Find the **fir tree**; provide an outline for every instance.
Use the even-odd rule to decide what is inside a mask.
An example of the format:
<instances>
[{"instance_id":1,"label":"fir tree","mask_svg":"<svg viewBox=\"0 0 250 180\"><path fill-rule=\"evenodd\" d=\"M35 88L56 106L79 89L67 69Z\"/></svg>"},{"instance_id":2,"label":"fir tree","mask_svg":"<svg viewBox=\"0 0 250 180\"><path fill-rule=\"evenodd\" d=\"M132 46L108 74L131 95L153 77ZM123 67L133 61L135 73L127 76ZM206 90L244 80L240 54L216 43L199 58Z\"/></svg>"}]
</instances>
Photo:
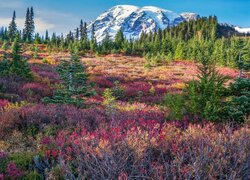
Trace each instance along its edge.
<instances>
[{"instance_id":1,"label":"fir tree","mask_svg":"<svg viewBox=\"0 0 250 180\"><path fill-rule=\"evenodd\" d=\"M18 34L17 33L12 46L12 50L11 54L12 60L10 64L10 74L15 74L19 76L27 79L31 79L32 77L32 73L28 63L27 60L21 57L22 51L22 50L20 42L20 38Z\"/></svg>"},{"instance_id":2,"label":"fir tree","mask_svg":"<svg viewBox=\"0 0 250 180\"><path fill-rule=\"evenodd\" d=\"M223 104L223 98L226 94L225 95L226 90L224 85L227 80L224 76L220 75L216 69L214 62L210 58L206 50L200 50L201 58L201 65L198 65L199 74L197 75L198 79L191 82L187 84L187 87L185 91L187 93L186 102L187 112L188 112L194 115L198 115L200 118L213 121L219 121L225 110L225 106Z\"/></svg>"},{"instance_id":3,"label":"fir tree","mask_svg":"<svg viewBox=\"0 0 250 180\"><path fill-rule=\"evenodd\" d=\"M95 26L93 22L91 30L91 39L92 43L94 41L96 41L95 34Z\"/></svg>"},{"instance_id":4,"label":"fir tree","mask_svg":"<svg viewBox=\"0 0 250 180\"><path fill-rule=\"evenodd\" d=\"M30 23L29 22L30 26L30 33L31 35L30 40L32 40L33 36L34 32L35 34L35 30L34 15L34 11L32 6L30 10L30 15L29 19Z\"/></svg>"},{"instance_id":5,"label":"fir tree","mask_svg":"<svg viewBox=\"0 0 250 180\"><path fill-rule=\"evenodd\" d=\"M61 60L61 62L57 69L57 71L59 74L60 78L62 81L62 87L58 90L57 90L52 98L45 98L43 102L50 103L71 104L75 105L79 107L83 106L84 101L84 97L86 97L90 96L94 94L91 84L88 84L87 79L88 81L88 76L85 71L85 68L79 59L77 50L73 50L71 54L71 59L69 60Z\"/></svg>"},{"instance_id":6,"label":"fir tree","mask_svg":"<svg viewBox=\"0 0 250 180\"><path fill-rule=\"evenodd\" d=\"M13 40L17 31L17 26L15 21L16 19L16 13L14 10L12 20L9 25L8 32L9 37L11 41Z\"/></svg>"},{"instance_id":7,"label":"fir tree","mask_svg":"<svg viewBox=\"0 0 250 180\"><path fill-rule=\"evenodd\" d=\"M48 43L49 39L49 35L48 30L46 30L45 37L45 42Z\"/></svg>"},{"instance_id":8,"label":"fir tree","mask_svg":"<svg viewBox=\"0 0 250 180\"><path fill-rule=\"evenodd\" d=\"M119 30L116 35L115 38L115 43L114 41L116 50L121 50L122 48L122 47L124 40L124 36L122 30Z\"/></svg>"},{"instance_id":9,"label":"fir tree","mask_svg":"<svg viewBox=\"0 0 250 180\"><path fill-rule=\"evenodd\" d=\"M34 21L34 14L33 7L29 8L31 9L27 8L26 16L25 25L25 27L23 33L24 33L23 35L24 41L29 42L31 42L32 41L35 28Z\"/></svg>"},{"instance_id":10,"label":"fir tree","mask_svg":"<svg viewBox=\"0 0 250 180\"><path fill-rule=\"evenodd\" d=\"M29 19L30 17L30 10L31 9L27 8L26 17L25 23L25 27L23 31L24 34L23 35L24 41L28 41L29 37L30 29L29 21L30 23Z\"/></svg>"},{"instance_id":11,"label":"fir tree","mask_svg":"<svg viewBox=\"0 0 250 180\"><path fill-rule=\"evenodd\" d=\"M0 76L4 76L9 74L9 70L10 66L9 60L7 58L7 52L6 52L8 48L8 42L5 40L2 46L2 48L4 51L2 59L0 62Z\"/></svg>"},{"instance_id":12,"label":"fir tree","mask_svg":"<svg viewBox=\"0 0 250 180\"><path fill-rule=\"evenodd\" d=\"M76 40L79 40L79 28L77 26L76 30L75 35Z\"/></svg>"},{"instance_id":13,"label":"fir tree","mask_svg":"<svg viewBox=\"0 0 250 180\"><path fill-rule=\"evenodd\" d=\"M83 23L82 19L80 22L80 30L79 28L80 38L82 40L87 40L87 23L85 22Z\"/></svg>"}]
</instances>

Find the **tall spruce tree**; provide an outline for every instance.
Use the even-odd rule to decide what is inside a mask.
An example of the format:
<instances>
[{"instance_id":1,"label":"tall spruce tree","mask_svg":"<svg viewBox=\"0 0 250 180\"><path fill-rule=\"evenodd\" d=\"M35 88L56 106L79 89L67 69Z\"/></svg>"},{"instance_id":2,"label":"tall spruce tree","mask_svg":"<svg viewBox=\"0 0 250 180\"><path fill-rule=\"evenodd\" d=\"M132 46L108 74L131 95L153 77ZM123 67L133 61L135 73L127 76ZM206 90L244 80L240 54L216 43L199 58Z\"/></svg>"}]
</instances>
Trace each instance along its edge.
<instances>
[{"instance_id":1,"label":"tall spruce tree","mask_svg":"<svg viewBox=\"0 0 250 180\"><path fill-rule=\"evenodd\" d=\"M30 10L31 9L27 8L26 15L25 23L25 27L23 31L23 37L24 41L28 41L29 37L30 28L29 21L30 14Z\"/></svg>"},{"instance_id":2,"label":"tall spruce tree","mask_svg":"<svg viewBox=\"0 0 250 180\"><path fill-rule=\"evenodd\" d=\"M80 32L80 39L83 40L87 40L87 23L85 22L83 23L82 19L80 22L79 34Z\"/></svg>"},{"instance_id":3,"label":"tall spruce tree","mask_svg":"<svg viewBox=\"0 0 250 180\"><path fill-rule=\"evenodd\" d=\"M119 30L116 35L115 38L115 43L114 41L116 50L119 50L120 49L121 51L122 47L122 46L124 42L124 36L122 30Z\"/></svg>"},{"instance_id":4,"label":"tall spruce tree","mask_svg":"<svg viewBox=\"0 0 250 180\"><path fill-rule=\"evenodd\" d=\"M10 40L11 40L12 42L15 37L15 35L17 31L17 26L15 21L16 19L16 13L14 10L12 19L9 25L8 31L8 35Z\"/></svg>"},{"instance_id":5,"label":"tall spruce tree","mask_svg":"<svg viewBox=\"0 0 250 180\"><path fill-rule=\"evenodd\" d=\"M24 33L23 36L24 41L29 42L31 42L33 39L33 37L35 29L34 18L34 14L33 7L29 8L27 8L26 17L25 23L25 27L23 33Z\"/></svg>"},{"instance_id":6,"label":"tall spruce tree","mask_svg":"<svg viewBox=\"0 0 250 180\"><path fill-rule=\"evenodd\" d=\"M30 23L30 29L31 39L32 41L33 35L35 32L35 28L34 15L34 11L32 6L30 9L30 15L29 19Z\"/></svg>"}]
</instances>

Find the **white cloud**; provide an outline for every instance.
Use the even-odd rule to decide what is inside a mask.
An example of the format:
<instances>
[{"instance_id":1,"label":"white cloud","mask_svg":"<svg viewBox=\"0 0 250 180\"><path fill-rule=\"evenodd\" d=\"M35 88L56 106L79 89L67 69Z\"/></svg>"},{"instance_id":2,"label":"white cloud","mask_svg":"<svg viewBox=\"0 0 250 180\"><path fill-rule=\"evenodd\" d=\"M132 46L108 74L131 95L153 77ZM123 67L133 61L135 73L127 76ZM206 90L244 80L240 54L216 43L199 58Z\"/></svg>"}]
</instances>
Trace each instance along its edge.
<instances>
[{"instance_id":1,"label":"white cloud","mask_svg":"<svg viewBox=\"0 0 250 180\"><path fill-rule=\"evenodd\" d=\"M77 27L80 22L80 18L68 13L66 13L54 10L40 8L34 6L35 16L34 21L35 19L35 32L44 35L46 30L48 30L50 35L54 32L56 32L59 36L61 33L65 34L69 32L69 30L73 30L76 26ZM10 23L13 11L13 10L17 8L13 8L14 6L17 7L22 5L22 4L16 1L8 0L12 2L8 5L7 5L6 1L0 0L0 22L0 26L8 27L9 23ZM24 28L24 24L25 18L26 7L23 5L24 6L17 9L19 10L16 10L17 16L16 22L20 30ZM3 5L6 7L13 7L11 8L2 8L1 6Z\"/></svg>"},{"instance_id":2,"label":"white cloud","mask_svg":"<svg viewBox=\"0 0 250 180\"><path fill-rule=\"evenodd\" d=\"M49 30L55 28L55 25L49 22L48 22L42 18L41 17L37 17L36 19L35 17L35 29L36 33L43 34L44 34L46 30ZM11 18L0 18L0 26L5 26L6 28L9 24L11 20ZM23 18L17 18L16 21L18 28L19 29L23 29L24 27L25 19Z\"/></svg>"},{"instance_id":3,"label":"white cloud","mask_svg":"<svg viewBox=\"0 0 250 180\"><path fill-rule=\"evenodd\" d=\"M1 9L6 8L19 8L23 6L23 3L19 0L7 0L9 1L4 0L0 0L0 8L3 8Z\"/></svg>"}]
</instances>

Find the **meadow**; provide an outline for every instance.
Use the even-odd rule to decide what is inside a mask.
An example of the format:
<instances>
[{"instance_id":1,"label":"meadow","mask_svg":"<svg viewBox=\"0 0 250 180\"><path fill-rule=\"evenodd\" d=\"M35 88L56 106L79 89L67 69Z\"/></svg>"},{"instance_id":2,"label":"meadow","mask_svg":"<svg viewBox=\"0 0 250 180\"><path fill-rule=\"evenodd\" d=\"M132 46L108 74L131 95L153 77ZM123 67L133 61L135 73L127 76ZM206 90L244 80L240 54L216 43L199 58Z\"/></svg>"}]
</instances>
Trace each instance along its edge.
<instances>
[{"instance_id":1,"label":"meadow","mask_svg":"<svg viewBox=\"0 0 250 180\"><path fill-rule=\"evenodd\" d=\"M169 93L178 94L182 93L186 83L197 78L197 67L195 62L189 61L175 61L168 63L162 63L156 66L145 67L145 61L142 57L118 55L96 56L86 55L80 57L85 66L89 81L94 83L95 96L84 97L85 107L81 108L65 104L46 104L41 100L45 97L50 97L56 89L60 88L61 84L56 68L61 59L67 59L71 57L68 53L48 53L42 45L36 58L32 52L26 49L22 55L28 58L34 79L29 81L15 75L0 77L0 179L118 179L122 180L129 179L250 179L250 158L249 154L250 144L249 118L243 124L221 123L214 123L207 120L200 121L194 117L184 116L182 120L171 119L167 118L171 110L164 105L164 96ZM239 70L225 67L217 67L219 73L229 78L227 86L239 75ZM5 51L0 50L1 55Z\"/></svg>"}]
</instances>

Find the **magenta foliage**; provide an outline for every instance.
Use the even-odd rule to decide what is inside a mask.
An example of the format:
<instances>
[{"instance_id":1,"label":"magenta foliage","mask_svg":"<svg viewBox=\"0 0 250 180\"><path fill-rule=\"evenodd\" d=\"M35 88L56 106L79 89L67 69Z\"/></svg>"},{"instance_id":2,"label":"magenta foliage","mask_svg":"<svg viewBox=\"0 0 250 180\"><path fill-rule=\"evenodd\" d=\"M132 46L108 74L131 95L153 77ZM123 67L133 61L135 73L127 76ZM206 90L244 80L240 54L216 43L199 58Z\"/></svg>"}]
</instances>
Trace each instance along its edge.
<instances>
[{"instance_id":1,"label":"magenta foliage","mask_svg":"<svg viewBox=\"0 0 250 180\"><path fill-rule=\"evenodd\" d=\"M50 158L55 158L61 162L67 170L68 175L72 175L72 169L76 170L79 177L84 175L94 179L115 179L123 174L127 177L149 177L153 179L176 179L186 179L189 177L193 179L200 177L211 177L216 179L220 177L227 179L232 176L236 179L240 177L247 177L247 171L243 170L249 166L243 156L248 150L249 141L248 130L244 129L234 130L228 127L223 128L219 132L212 123L198 125L188 124L181 122L171 122L161 124L154 120L148 121L141 119L137 120L128 120L122 122L115 127L110 124L108 124L94 131L90 131L81 128L77 128L73 131L63 131L59 132L56 138L49 138L43 146L46 155Z\"/></svg>"},{"instance_id":2,"label":"magenta foliage","mask_svg":"<svg viewBox=\"0 0 250 180\"><path fill-rule=\"evenodd\" d=\"M4 152L0 151L0 159L2 159L8 157L8 154Z\"/></svg>"},{"instance_id":3,"label":"magenta foliage","mask_svg":"<svg viewBox=\"0 0 250 180\"><path fill-rule=\"evenodd\" d=\"M111 88L113 85L113 83L106 78L108 77L103 76L99 76L95 78L94 82L101 88Z\"/></svg>"},{"instance_id":4,"label":"magenta foliage","mask_svg":"<svg viewBox=\"0 0 250 180\"><path fill-rule=\"evenodd\" d=\"M59 77L58 74L57 74L55 69L57 69L53 66L49 65L44 65L38 64L40 65L35 64L37 65L32 65L31 70L32 68L32 71L36 73L38 75L43 78L47 78L53 83L58 82Z\"/></svg>"},{"instance_id":5,"label":"magenta foliage","mask_svg":"<svg viewBox=\"0 0 250 180\"><path fill-rule=\"evenodd\" d=\"M5 107L5 106L9 104L9 101L4 99L2 99L4 100L0 99L0 109Z\"/></svg>"},{"instance_id":6,"label":"magenta foliage","mask_svg":"<svg viewBox=\"0 0 250 180\"><path fill-rule=\"evenodd\" d=\"M28 99L32 101L36 101L36 102L40 100L44 97L47 97L52 95L53 94L53 90L46 84L38 83L32 82L34 83L28 83L24 84L21 90L21 94Z\"/></svg>"},{"instance_id":7,"label":"magenta foliage","mask_svg":"<svg viewBox=\"0 0 250 180\"><path fill-rule=\"evenodd\" d=\"M22 177L23 174L21 170L17 167L15 163L10 163L7 165L6 172L7 176L11 178L16 179Z\"/></svg>"}]
</instances>

